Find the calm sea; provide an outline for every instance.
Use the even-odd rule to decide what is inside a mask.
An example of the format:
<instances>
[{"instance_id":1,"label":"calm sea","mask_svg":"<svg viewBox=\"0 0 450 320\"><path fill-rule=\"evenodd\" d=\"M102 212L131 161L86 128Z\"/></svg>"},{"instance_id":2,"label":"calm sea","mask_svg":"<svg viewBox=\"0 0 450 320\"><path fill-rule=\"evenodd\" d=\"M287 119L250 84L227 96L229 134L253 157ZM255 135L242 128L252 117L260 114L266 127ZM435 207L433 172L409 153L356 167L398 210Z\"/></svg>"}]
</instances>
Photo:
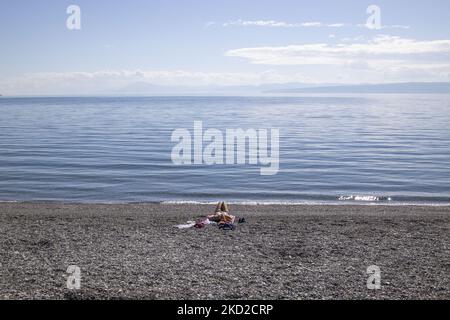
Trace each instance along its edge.
<instances>
[{"instance_id":1,"label":"calm sea","mask_svg":"<svg viewBox=\"0 0 450 320\"><path fill-rule=\"evenodd\" d=\"M359 195L391 196L391 204L417 203L436 204L450 204L450 95L368 95L345 97L162 97L0 98L0 201L53 201L117 203L128 202L194 201L207 202L226 200L233 202L284 203L335 203L340 196ZM278 174L270 176L260 176L260 165L174 165L171 160L171 150L176 143L171 142L171 133L178 128L185 128L193 132L194 121L202 121L204 129L215 128L225 133L225 128L262 129L278 128L280 133L280 166Z\"/></svg>"}]
</instances>

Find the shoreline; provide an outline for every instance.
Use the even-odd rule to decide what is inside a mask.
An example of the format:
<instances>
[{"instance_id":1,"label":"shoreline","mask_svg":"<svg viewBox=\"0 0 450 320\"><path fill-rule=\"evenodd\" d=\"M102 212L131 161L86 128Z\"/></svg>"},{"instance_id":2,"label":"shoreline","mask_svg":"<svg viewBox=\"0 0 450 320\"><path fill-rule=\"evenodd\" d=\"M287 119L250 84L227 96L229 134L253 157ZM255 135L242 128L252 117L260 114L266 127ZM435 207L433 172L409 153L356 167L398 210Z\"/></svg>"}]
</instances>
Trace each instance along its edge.
<instances>
[{"instance_id":1,"label":"shoreline","mask_svg":"<svg viewBox=\"0 0 450 320\"><path fill-rule=\"evenodd\" d=\"M450 211L448 207L364 206L303 206L275 205L259 206L231 205L231 213L248 221L232 231L224 231L212 226L179 230L173 226L209 213L215 209L210 205L116 204L0 203L0 299L268 299L450 299L449 255L450 231ZM70 290L66 288L67 267L75 264L81 268L81 290ZM370 290L366 288L367 266L376 265L381 268L381 290Z\"/></svg>"},{"instance_id":2,"label":"shoreline","mask_svg":"<svg viewBox=\"0 0 450 320\"><path fill-rule=\"evenodd\" d=\"M417 202L383 201L300 201L296 202L284 201L255 201L249 200L247 201L225 201L228 203L235 206L293 206L297 207L320 206L334 206L338 207L343 206L366 206L375 207L379 206L384 207L446 207L450 208L450 202ZM22 204L38 204L83 205L162 205L166 206L179 205L189 205L212 206L216 205L218 201L195 201L173 200L151 201L132 201L128 202L124 201L76 201L54 200L0 200L0 205L9 203Z\"/></svg>"}]
</instances>

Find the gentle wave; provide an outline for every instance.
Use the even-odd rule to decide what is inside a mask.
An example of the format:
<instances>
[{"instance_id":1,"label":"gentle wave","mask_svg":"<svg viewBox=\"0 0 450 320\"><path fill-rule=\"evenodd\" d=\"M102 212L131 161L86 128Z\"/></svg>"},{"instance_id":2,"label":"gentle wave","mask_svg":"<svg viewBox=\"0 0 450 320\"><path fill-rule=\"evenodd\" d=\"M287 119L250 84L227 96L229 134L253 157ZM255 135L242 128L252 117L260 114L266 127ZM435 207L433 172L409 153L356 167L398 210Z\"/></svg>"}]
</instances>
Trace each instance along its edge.
<instances>
[{"instance_id":1,"label":"gentle wave","mask_svg":"<svg viewBox=\"0 0 450 320\"><path fill-rule=\"evenodd\" d=\"M260 206L341 206L399 206L450 207L450 202L432 202L428 201L424 202L358 202L332 201L229 201L229 205ZM205 205L214 206L218 203L215 201L190 201L176 200L149 202L134 202L112 201L70 201L48 200L13 201L7 200L0 200L0 203L9 204L60 204L66 204L70 205L74 204L89 205L145 205L150 204L173 205Z\"/></svg>"},{"instance_id":2,"label":"gentle wave","mask_svg":"<svg viewBox=\"0 0 450 320\"><path fill-rule=\"evenodd\" d=\"M320 205L341 206L354 205L363 206L421 206L444 207L450 206L450 202L437 203L435 202L354 202L332 201L230 201L229 204L234 205L261 206L278 206L276 205L285 206L315 206ZM161 204L170 205L216 205L218 202L210 201L162 201Z\"/></svg>"}]
</instances>

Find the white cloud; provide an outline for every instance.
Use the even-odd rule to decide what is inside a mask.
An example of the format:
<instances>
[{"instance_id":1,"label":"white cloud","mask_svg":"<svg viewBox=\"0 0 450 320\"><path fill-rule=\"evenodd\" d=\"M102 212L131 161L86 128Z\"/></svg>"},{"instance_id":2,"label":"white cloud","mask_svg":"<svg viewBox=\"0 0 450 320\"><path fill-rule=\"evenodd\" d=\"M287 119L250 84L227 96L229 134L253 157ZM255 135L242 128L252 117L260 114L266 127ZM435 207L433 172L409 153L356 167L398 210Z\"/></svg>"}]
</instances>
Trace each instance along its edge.
<instances>
[{"instance_id":1,"label":"white cloud","mask_svg":"<svg viewBox=\"0 0 450 320\"><path fill-rule=\"evenodd\" d=\"M342 43L343 42L353 42L362 41L366 39L367 38L363 35L359 35L360 36L351 37L349 37L341 38Z\"/></svg>"},{"instance_id":2,"label":"white cloud","mask_svg":"<svg viewBox=\"0 0 450 320\"><path fill-rule=\"evenodd\" d=\"M307 70L305 74L319 81L325 81L326 77L335 81L338 74L343 81L356 83L360 81L365 82L410 81L449 81L450 71L450 40L430 40L422 41L385 35L378 36L373 39L355 43L343 43L333 44L319 43L270 47L259 47L234 49L226 52L226 56L243 58L256 65L285 66L295 67L301 70Z\"/></svg>"},{"instance_id":3,"label":"white cloud","mask_svg":"<svg viewBox=\"0 0 450 320\"><path fill-rule=\"evenodd\" d=\"M329 24L320 22L308 22L290 23L281 21L269 20L238 20L234 21L230 21L222 24L223 27L235 26L239 26L246 27L250 26L269 27L295 28L304 27L331 27L338 28L346 26L342 23L333 23Z\"/></svg>"},{"instance_id":4,"label":"white cloud","mask_svg":"<svg viewBox=\"0 0 450 320\"><path fill-rule=\"evenodd\" d=\"M411 29L411 27L407 25L384 25L380 26L380 29ZM357 24L356 27L362 28L373 29L373 27L366 24Z\"/></svg>"},{"instance_id":5,"label":"white cloud","mask_svg":"<svg viewBox=\"0 0 450 320\"><path fill-rule=\"evenodd\" d=\"M427 66L446 65L450 64L449 58L450 48L450 40L441 40L421 41L391 36L378 36L372 40L362 43L340 43L336 45L331 45L323 43L311 44L293 45L278 47L264 47L244 48L229 50L226 55L232 57L239 57L247 59L254 64L277 65L334 65L351 64L357 61L365 61L370 66L386 67L391 65L400 63L407 66L419 62L423 66Z\"/></svg>"},{"instance_id":6,"label":"white cloud","mask_svg":"<svg viewBox=\"0 0 450 320\"><path fill-rule=\"evenodd\" d=\"M410 29L411 27L407 25L384 25L386 26L381 26L382 29Z\"/></svg>"},{"instance_id":7,"label":"white cloud","mask_svg":"<svg viewBox=\"0 0 450 320\"><path fill-rule=\"evenodd\" d=\"M233 21L229 21L222 24L223 27L230 27L234 26L243 27L264 27L287 28L296 28L311 27L315 27L324 28L322 27L334 28L353 27L366 28L371 29L365 24L338 23L327 23L315 21L309 22L288 22L272 20L235 20ZM379 28L384 29L410 29L410 26L404 25L384 25Z\"/></svg>"}]
</instances>

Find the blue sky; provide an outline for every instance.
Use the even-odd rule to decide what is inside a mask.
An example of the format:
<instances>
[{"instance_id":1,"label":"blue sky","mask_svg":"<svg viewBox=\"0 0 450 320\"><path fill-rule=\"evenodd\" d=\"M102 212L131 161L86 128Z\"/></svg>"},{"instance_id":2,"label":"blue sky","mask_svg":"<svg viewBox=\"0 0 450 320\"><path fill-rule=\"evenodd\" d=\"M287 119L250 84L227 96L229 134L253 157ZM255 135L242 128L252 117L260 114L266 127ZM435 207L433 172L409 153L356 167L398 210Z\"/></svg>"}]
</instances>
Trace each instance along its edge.
<instances>
[{"instance_id":1,"label":"blue sky","mask_svg":"<svg viewBox=\"0 0 450 320\"><path fill-rule=\"evenodd\" d=\"M363 1L359 0L329 1L274 1L197 0L161 1L150 0L110 1L101 0L43 1L3 0L0 4L0 85L7 94L75 94L114 91L140 83L174 86L248 85L293 82L318 84L325 83L350 83L418 81L450 81L450 2L446 0L413 1ZM67 7L74 4L81 8L81 30L68 30L66 26ZM364 26L368 17L366 8L373 4L380 8L382 28L377 31Z\"/></svg>"}]
</instances>

